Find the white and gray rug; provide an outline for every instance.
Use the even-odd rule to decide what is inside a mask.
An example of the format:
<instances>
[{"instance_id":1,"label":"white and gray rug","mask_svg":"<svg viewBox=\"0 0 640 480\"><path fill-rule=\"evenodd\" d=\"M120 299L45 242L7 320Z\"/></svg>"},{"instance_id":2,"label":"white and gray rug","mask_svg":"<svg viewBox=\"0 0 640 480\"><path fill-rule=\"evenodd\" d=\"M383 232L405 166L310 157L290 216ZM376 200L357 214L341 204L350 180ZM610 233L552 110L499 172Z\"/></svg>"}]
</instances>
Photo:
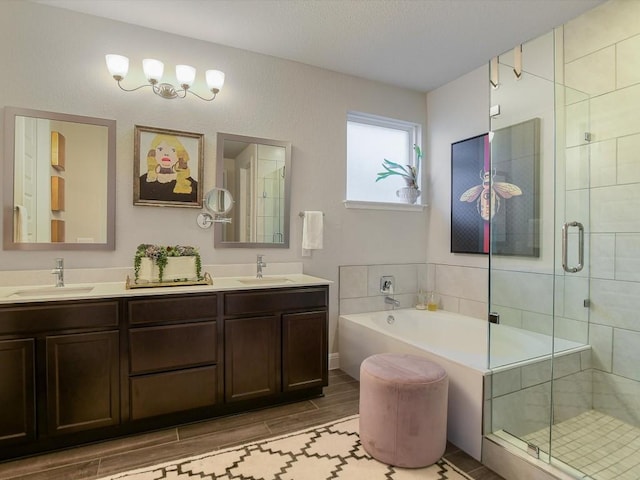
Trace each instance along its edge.
<instances>
[{"instance_id":1,"label":"white and gray rug","mask_svg":"<svg viewBox=\"0 0 640 480\"><path fill-rule=\"evenodd\" d=\"M102 480L181 480L191 479L224 480L331 480L335 479L358 480L466 480L470 478L443 459L428 467L417 469L398 468L378 462L366 453L360 443L358 432L358 415L326 424L298 432L179 460L105 477Z\"/></svg>"}]
</instances>

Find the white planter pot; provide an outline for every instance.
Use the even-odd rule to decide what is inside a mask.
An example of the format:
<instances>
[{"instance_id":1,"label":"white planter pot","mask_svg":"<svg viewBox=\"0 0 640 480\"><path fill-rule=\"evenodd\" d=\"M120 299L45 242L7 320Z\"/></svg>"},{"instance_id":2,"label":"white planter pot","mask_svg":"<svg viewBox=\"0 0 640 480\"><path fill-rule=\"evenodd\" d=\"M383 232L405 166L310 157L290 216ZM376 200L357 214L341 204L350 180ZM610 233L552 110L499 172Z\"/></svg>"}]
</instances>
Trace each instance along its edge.
<instances>
[{"instance_id":1,"label":"white planter pot","mask_svg":"<svg viewBox=\"0 0 640 480\"><path fill-rule=\"evenodd\" d=\"M190 281L198 280L196 269L196 256L185 256L181 257L169 257L163 272L163 277L160 281L159 274L159 268L151 259L142 257L137 281L138 283L155 282L168 282L181 280Z\"/></svg>"},{"instance_id":2,"label":"white planter pot","mask_svg":"<svg viewBox=\"0 0 640 480\"><path fill-rule=\"evenodd\" d=\"M404 187L396 191L396 195L400 198L407 203L411 204L415 204L417 200L421 193L420 190L414 187Z\"/></svg>"}]
</instances>

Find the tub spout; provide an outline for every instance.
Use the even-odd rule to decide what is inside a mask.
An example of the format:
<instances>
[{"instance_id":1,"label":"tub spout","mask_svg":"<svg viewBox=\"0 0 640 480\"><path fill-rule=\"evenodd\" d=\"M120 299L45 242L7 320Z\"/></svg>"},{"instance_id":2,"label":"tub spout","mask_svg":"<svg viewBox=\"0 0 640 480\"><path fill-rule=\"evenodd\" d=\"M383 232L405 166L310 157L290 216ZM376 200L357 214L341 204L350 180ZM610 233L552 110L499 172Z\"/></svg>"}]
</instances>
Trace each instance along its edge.
<instances>
[{"instance_id":1,"label":"tub spout","mask_svg":"<svg viewBox=\"0 0 640 480\"><path fill-rule=\"evenodd\" d=\"M385 296L385 298L384 300L386 304L389 304L393 306L394 307L398 307L400 306L400 302L389 296Z\"/></svg>"}]
</instances>

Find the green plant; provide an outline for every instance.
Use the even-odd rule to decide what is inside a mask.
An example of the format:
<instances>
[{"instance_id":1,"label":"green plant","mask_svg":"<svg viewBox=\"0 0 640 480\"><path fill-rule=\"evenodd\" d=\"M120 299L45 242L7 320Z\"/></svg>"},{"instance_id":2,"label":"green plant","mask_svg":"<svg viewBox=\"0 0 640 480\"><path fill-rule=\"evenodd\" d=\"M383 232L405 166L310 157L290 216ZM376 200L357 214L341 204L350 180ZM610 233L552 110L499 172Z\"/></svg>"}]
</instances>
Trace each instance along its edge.
<instances>
[{"instance_id":1,"label":"green plant","mask_svg":"<svg viewBox=\"0 0 640 480\"><path fill-rule=\"evenodd\" d=\"M201 258L197 248L190 246L183 246L179 245L171 246L162 246L150 244L141 244L137 247L134 259L134 266L135 280L138 280L141 263L142 258L149 258L154 264L158 266L159 276L159 281L162 282L164 270L168 262L168 257L176 257L191 256L195 257L196 273L198 280L202 280L201 269Z\"/></svg>"},{"instance_id":2,"label":"green plant","mask_svg":"<svg viewBox=\"0 0 640 480\"><path fill-rule=\"evenodd\" d=\"M418 145L414 144L413 148L416 155L416 160L415 165L401 165L385 158L382 164L384 171L377 174L376 182L393 175L397 175L403 177L408 186L411 187L418 188L418 178L420 166L420 163L423 157L423 153Z\"/></svg>"}]
</instances>

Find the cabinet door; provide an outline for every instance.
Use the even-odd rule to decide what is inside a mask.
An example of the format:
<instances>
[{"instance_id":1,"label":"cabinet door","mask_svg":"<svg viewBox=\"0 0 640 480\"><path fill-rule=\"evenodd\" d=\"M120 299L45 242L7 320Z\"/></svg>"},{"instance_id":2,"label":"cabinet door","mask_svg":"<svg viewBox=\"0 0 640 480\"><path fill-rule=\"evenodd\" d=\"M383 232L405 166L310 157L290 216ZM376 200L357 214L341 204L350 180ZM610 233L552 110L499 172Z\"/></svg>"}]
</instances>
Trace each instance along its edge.
<instances>
[{"instance_id":1,"label":"cabinet door","mask_svg":"<svg viewBox=\"0 0 640 480\"><path fill-rule=\"evenodd\" d=\"M34 339L20 339L0 342L0 406L0 446L22 443L35 439L35 407L34 384Z\"/></svg>"},{"instance_id":2,"label":"cabinet door","mask_svg":"<svg viewBox=\"0 0 640 480\"><path fill-rule=\"evenodd\" d=\"M244 318L225 320L225 400L228 402L244 400L272 395L279 393L281 384L280 367L280 318L276 316Z\"/></svg>"},{"instance_id":3,"label":"cabinet door","mask_svg":"<svg viewBox=\"0 0 640 480\"><path fill-rule=\"evenodd\" d=\"M313 387L326 386L328 382L328 355L327 332L327 312L311 312L309 313L286 314L282 316L283 340L283 391L288 391Z\"/></svg>"},{"instance_id":4,"label":"cabinet door","mask_svg":"<svg viewBox=\"0 0 640 480\"><path fill-rule=\"evenodd\" d=\"M119 384L118 331L52 336L46 337L46 353L48 434L54 435L98 428L118 424L120 420L119 395Z\"/></svg>"}]
</instances>

